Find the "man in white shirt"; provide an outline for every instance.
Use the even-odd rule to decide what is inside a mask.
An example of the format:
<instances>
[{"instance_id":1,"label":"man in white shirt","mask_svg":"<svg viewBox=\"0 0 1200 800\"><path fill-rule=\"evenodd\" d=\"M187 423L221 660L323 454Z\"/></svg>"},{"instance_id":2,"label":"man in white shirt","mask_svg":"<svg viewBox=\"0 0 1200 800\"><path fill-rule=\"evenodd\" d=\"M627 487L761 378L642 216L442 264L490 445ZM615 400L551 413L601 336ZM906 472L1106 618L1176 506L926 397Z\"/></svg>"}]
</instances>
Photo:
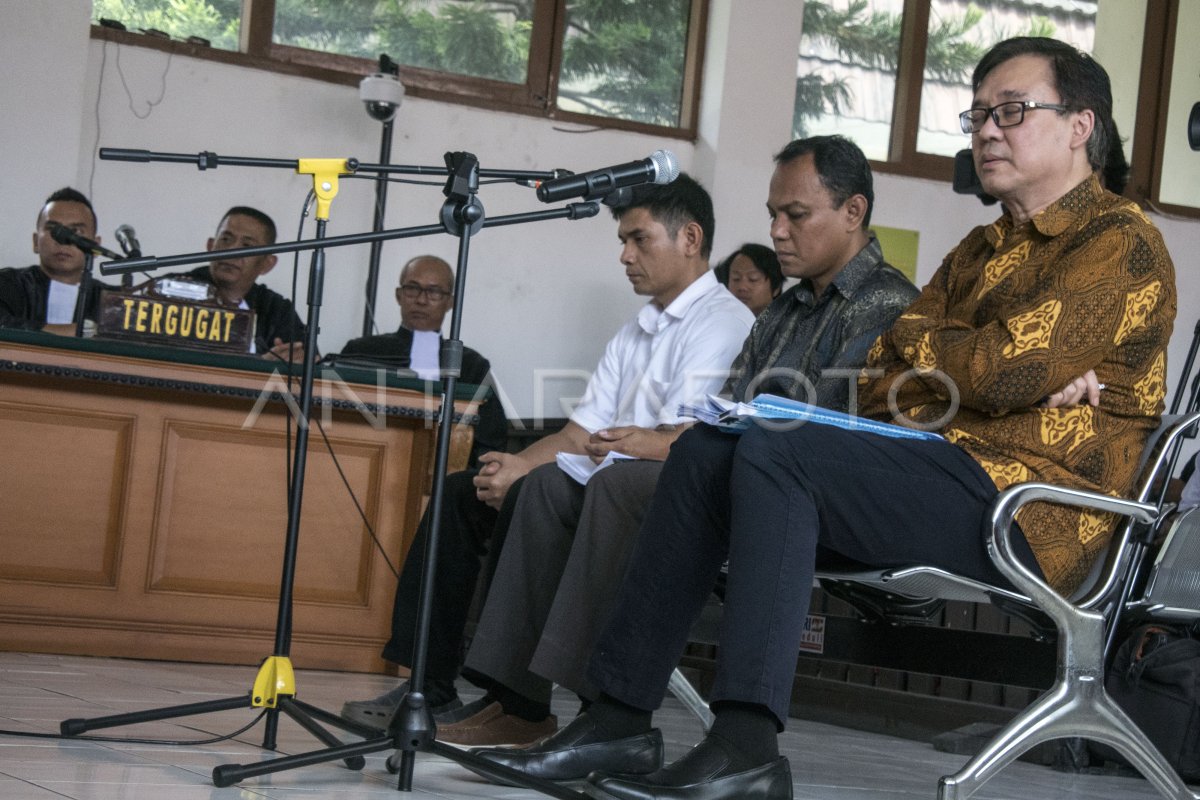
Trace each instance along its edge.
<instances>
[{"instance_id":1,"label":"man in white shirt","mask_svg":"<svg viewBox=\"0 0 1200 800\"><path fill-rule=\"evenodd\" d=\"M479 469L447 475L439 542L425 688L426 699L443 726L464 719L453 681L461 664L462 636L483 554L499 552L521 479L535 467L552 465L558 452L593 455L598 461L610 449L638 458L664 458L674 433L664 428L679 423L678 406L719 390L753 323L753 314L717 281L707 266L715 224L709 193L686 174L667 185L635 187L630 203L615 210L625 272L636 293L651 299L611 340L567 426L515 454L492 451L481 456ZM428 520L423 518L398 586L392 637L384 651L384 658L411 667L421 566ZM343 717L384 727L407 688L403 685L377 699L345 703ZM556 727L552 719L526 732L533 738Z\"/></svg>"},{"instance_id":2,"label":"man in white shirt","mask_svg":"<svg viewBox=\"0 0 1200 800\"><path fill-rule=\"evenodd\" d=\"M88 198L75 189L63 188L50 195L39 212L32 240L33 250L40 262L30 267L0 269L0 327L19 328L71 335L76 331L75 314L79 300L79 292L85 264L85 254L78 246L60 243L52 237L55 226L61 226L98 243L96 214ZM94 320L100 291L111 287L94 280L90 284L84 307L84 316Z\"/></svg>"},{"instance_id":3,"label":"man in white shirt","mask_svg":"<svg viewBox=\"0 0 1200 800\"><path fill-rule=\"evenodd\" d=\"M682 425L653 433L659 444L633 452L643 460L617 462L594 473L584 489L564 473L547 466L531 471L514 506L512 523L464 665L463 676L487 692L475 717L454 725L439 725L438 739L458 745L493 748L477 752L496 763L552 780L574 780L588 775L578 758L559 759L557 752L575 745L571 726L529 748L510 749L531 731L548 728L550 692L554 683L592 702L599 694L587 674L587 663L612 611L667 454L666 442L682 434ZM792 141L778 154L767 197L771 236L787 275L800 280L760 315L735 362L725 391L733 401L747 401L760 392L773 392L844 412L850 404L848 380L864 364L869 347L918 293L914 285L884 261L879 243L868 231L874 195L871 169L861 149L847 139L827 136ZM596 457L614 448L625 453L648 438L639 430L608 429L602 447L588 447ZM630 749L636 765L651 764L661 753L661 743L647 737Z\"/></svg>"}]
</instances>

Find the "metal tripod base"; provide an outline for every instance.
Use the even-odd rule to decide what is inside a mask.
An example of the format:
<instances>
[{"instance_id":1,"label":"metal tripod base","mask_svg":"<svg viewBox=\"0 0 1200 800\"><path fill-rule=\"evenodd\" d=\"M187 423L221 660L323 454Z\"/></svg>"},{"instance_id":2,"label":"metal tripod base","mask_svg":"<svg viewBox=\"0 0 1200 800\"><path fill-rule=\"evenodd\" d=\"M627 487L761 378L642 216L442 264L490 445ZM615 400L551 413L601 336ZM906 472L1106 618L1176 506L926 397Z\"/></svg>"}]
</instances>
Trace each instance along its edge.
<instances>
[{"instance_id":1,"label":"metal tripod base","mask_svg":"<svg viewBox=\"0 0 1200 800\"><path fill-rule=\"evenodd\" d=\"M266 708L266 723L263 746L267 750L275 750L279 714L283 712L325 745L336 747L344 743L320 725L318 720L358 735L371 735L373 730L346 720L329 712L295 699L295 683L294 674L289 658L282 656L272 656L265 659L258 672L249 696L241 696L88 719L76 718L65 720L59 725L62 736L78 736L90 730L148 722L240 708ZM351 769L361 769L366 762L360 757L346 759L346 766Z\"/></svg>"},{"instance_id":2,"label":"metal tripod base","mask_svg":"<svg viewBox=\"0 0 1200 800\"><path fill-rule=\"evenodd\" d=\"M66 719L59 725L62 736L77 736L91 730L141 723L241 708L251 708L251 702L247 695L157 709L86 719ZM264 738L263 749L275 750L278 713L284 713L320 741L332 747L342 745L342 741L320 725L318 720L360 735L368 730L302 701L289 697L281 697L276 708L267 710L267 731ZM366 764L363 758L345 758L347 768L358 770Z\"/></svg>"},{"instance_id":3,"label":"metal tripod base","mask_svg":"<svg viewBox=\"0 0 1200 800\"><path fill-rule=\"evenodd\" d=\"M587 795L567 788L556 783L531 777L521 772L496 764L470 752L435 740L436 728L422 696L411 692L402 701L385 735L357 743L337 745L326 749L246 765L232 764L215 767L212 776L214 785L218 787L231 786L247 778L342 759L348 763L356 759L361 767L364 755L390 750L397 750L387 761L388 772L400 773L398 790L411 792L414 760L417 751L436 754L505 785L527 788L548 796L568 800L587 800ZM343 722L348 729L353 725Z\"/></svg>"},{"instance_id":4,"label":"metal tripod base","mask_svg":"<svg viewBox=\"0 0 1200 800\"><path fill-rule=\"evenodd\" d=\"M247 696L240 696L163 708L94 718L79 718L67 719L60 723L60 733L64 736L77 736L91 730L121 726L246 707L251 704Z\"/></svg>"}]
</instances>

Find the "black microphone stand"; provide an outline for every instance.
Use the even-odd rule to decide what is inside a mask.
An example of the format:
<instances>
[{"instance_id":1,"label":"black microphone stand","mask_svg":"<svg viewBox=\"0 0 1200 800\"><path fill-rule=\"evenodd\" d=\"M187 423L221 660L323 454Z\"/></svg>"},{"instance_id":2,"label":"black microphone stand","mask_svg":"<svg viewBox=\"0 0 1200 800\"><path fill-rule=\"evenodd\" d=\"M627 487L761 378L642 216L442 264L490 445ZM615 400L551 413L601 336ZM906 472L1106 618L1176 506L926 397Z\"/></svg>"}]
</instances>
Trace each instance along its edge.
<instances>
[{"instance_id":1,"label":"black microphone stand","mask_svg":"<svg viewBox=\"0 0 1200 800\"><path fill-rule=\"evenodd\" d=\"M91 288L94 257L90 251L83 250L85 259L80 281L74 316L74 320L76 328L75 336L81 339L84 335L84 331L87 306Z\"/></svg>"},{"instance_id":2,"label":"black microphone stand","mask_svg":"<svg viewBox=\"0 0 1200 800\"><path fill-rule=\"evenodd\" d=\"M372 242L368 262L368 274L365 287L362 336L366 337L375 333L375 313L382 247L382 242ZM388 165L391 157L394 119L399 105L395 103L366 102L368 114L382 123L379 161L381 165ZM383 231L387 202L388 180L377 180L375 190L375 199L372 232ZM379 60L379 75L391 75L399 81L399 65L385 54L381 54Z\"/></svg>"},{"instance_id":3,"label":"black microphone stand","mask_svg":"<svg viewBox=\"0 0 1200 800\"><path fill-rule=\"evenodd\" d=\"M365 288L362 336L366 337L375 333L375 313L382 247L382 242L372 242L368 262L368 273ZM378 180L376 187L372 231L377 232L383 230L387 202L388 184L387 180ZM393 121L390 117L382 123L380 154L380 163L386 165L390 157L392 147Z\"/></svg>"},{"instance_id":4,"label":"black microphone stand","mask_svg":"<svg viewBox=\"0 0 1200 800\"><path fill-rule=\"evenodd\" d=\"M496 764L464 750L435 740L436 726L423 692L440 525L452 416L451 400L460 370L463 346L459 338L469 252L470 237L485 225L484 210L476 195L480 170L473 154L447 153L447 163L452 172L444 190L447 197L440 216L447 232L460 237L450 333L441 348L444 367L443 394L437 440L430 505L430 525L417 616L418 620L410 687L388 725L386 733L364 741L247 765L235 764L221 765L213 769L213 784L222 788L252 777L339 759L347 760L386 750L397 750L400 757L398 790L411 792L417 751L434 753L510 784L529 788L551 797L578 800L586 795ZM596 203L582 203L551 211L498 220L498 225L565 216L571 220L599 212Z\"/></svg>"},{"instance_id":5,"label":"black microphone stand","mask_svg":"<svg viewBox=\"0 0 1200 800\"><path fill-rule=\"evenodd\" d=\"M241 165L289 168L301 173L312 175L317 202L317 226L310 271L307 322L291 478L288 488L288 513L273 654L263 661L249 696L249 706L265 709L264 749L275 750L279 712L285 713L326 745L340 744L340 740L320 725L317 719L355 733L362 733L357 727L350 727L336 716L296 699L294 673L289 657L292 622L292 600L305 472L315 365L310 354L315 353L323 284L325 256L323 243L332 200L337 194L337 176L353 169L350 161L342 159L235 159ZM166 708L88 719L67 719L60 724L60 732L66 736L77 735L89 730L237 708L248 704L245 695ZM127 273L144 268L132 265L157 259L122 259L119 268L102 265L103 274ZM201 169L216 167L221 162L217 154L203 153L198 163ZM176 263L193 263L211 259L211 253L197 258L176 259ZM358 770L365 763L360 757L345 760L348 767ZM146 158L117 160L181 160L168 153L162 158L154 158L148 153ZM101 150L101 158L113 157Z\"/></svg>"},{"instance_id":6,"label":"black microphone stand","mask_svg":"<svg viewBox=\"0 0 1200 800\"><path fill-rule=\"evenodd\" d=\"M215 767L211 776L216 787L227 787L249 777L340 759L351 769L362 769L365 754L394 749L400 751L399 790L411 792L416 751L434 752L480 773L554 797L575 800L585 795L490 762L471 753L435 740L436 727L423 693L438 541L453 415L453 400L464 348L459 338L471 235L483 228L560 218L579 219L598 214L597 202L573 203L563 207L487 220L477 194L479 177L500 177L513 180L544 180L552 174L523 171L480 170L476 156L462 151L445 155L449 175L438 225L333 237L325 237L329 206L337 190L337 176L348 171L411 172L431 175L433 168L361 165L353 160L317 159L294 161L271 159L223 159L225 163L253 166L285 167L312 174L318 199L316 236L313 240L223 251L225 257L233 258L313 249L297 429L274 654L263 662L250 695L250 705L267 709L267 727L263 747L274 751L278 712L286 713L328 747L324 749L248 765L228 764ZM295 698L294 675L289 658L292 597L314 375L314 361L324 273L324 250L331 247L426 235L447 232L460 238L450 334L442 344L443 381L430 503L432 515L418 611L418 624L410 688L384 735ZM60 727L63 735L76 735L94 729L244 707L248 698L243 696L98 718L65 720ZM124 259L100 265L104 275L210 261L211 252L178 256ZM158 154L145 151L100 149L101 158L137 161L161 160L197 164L201 170L216 167L222 160L215 153L200 153L198 159L181 154ZM368 738L360 743L344 744L318 724L317 720Z\"/></svg>"}]
</instances>

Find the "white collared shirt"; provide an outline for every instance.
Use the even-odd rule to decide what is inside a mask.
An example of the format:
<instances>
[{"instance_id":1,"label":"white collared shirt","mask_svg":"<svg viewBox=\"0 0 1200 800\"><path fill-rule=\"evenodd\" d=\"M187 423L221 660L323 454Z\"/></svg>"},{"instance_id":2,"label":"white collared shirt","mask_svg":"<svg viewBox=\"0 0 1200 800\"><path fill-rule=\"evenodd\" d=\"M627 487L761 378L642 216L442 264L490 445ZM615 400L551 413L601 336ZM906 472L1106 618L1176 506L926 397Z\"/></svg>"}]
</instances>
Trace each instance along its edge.
<instances>
[{"instance_id":1,"label":"white collared shirt","mask_svg":"<svg viewBox=\"0 0 1200 800\"><path fill-rule=\"evenodd\" d=\"M583 398L569 418L590 432L609 427L632 425L649 428L679 422L678 407L719 391L754 321L754 314L717 281L711 269L695 280L664 310L649 302L610 341L589 382Z\"/></svg>"},{"instance_id":2,"label":"white collared shirt","mask_svg":"<svg viewBox=\"0 0 1200 800\"><path fill-rule=\"evenodd\" d=\"M440 333L436 331L412 331L412 341L410 349L410 368L423 380L437 381L441 379L440 364L439 360L441 341Z\"/></svg>"},{"instance_id":3,"label":"white collared shirt","mask_svg":"<svg viewBox=\"0 0 1200 800\"><path fill-rule=\"evenodd\" d=\"M75 313L79 292L80 284L69 284L51 279L49 285L46 320L46 324L62 324L74 322Z\"/></svg>"}]
</instances>

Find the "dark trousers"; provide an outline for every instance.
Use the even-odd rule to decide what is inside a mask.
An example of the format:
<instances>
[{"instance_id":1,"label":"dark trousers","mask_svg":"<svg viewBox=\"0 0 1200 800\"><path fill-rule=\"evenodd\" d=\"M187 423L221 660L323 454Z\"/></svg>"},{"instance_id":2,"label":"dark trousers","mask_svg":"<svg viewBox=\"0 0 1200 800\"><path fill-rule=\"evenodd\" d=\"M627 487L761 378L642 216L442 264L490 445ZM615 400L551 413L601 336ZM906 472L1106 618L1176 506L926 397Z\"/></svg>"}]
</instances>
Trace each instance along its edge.
<instances>
[{"instance_id":1,"label":"dark trousers","mask_svg":"<svg viewBox=\"0 0 1200 800\"><path fill-rule=\"evenodd\" d=\"M984 470L960 448L943 441L901 440L810 423L785 432L753 426L740 438L700 424L682 435L670 452L643 523L614 612L589 662L589 678L600 691L640 709L657 709L695 621L727 557L729 568L712 700L753 703L769 708L782 728L788 714L795 667L819 553L882 568L927 563L979 579L1007 585L988 557L983 538L990 503L998 491ZM1028 545L1020 541L1023 560L1040 574Z\"/></svg>"},{"instance_id":2,"label":"dark trousers","mask_svg":"<svg viewBox=\"0 0 1200 800\"><path fill-rule=\"evenodd\" d=\"M481 569L487 582L494 573L496 560L504 541L523 479L511 485L499 512L478 500L472 480L478 471L473 469L446 475L434 578L434 592L431 616L426 674L429 679L451 681L457 677L464 654L464 632ZM398 582L392 617L392 634L382 653L384 659L412 668L421 583L428 543L431 514L428 507L421 519Z\"/></svg>"},{"instance_id":3,"label":"dark trousers","mask_svg":"<svg viewBox=\"0 0 1200 800\"><path fill-rule=\"evenodd\" d=\"M585 488L551 462L533 469L526 478L466 662L465 677L478 673L531 699L549 704L553 682L593 700L596 692L586 680L587 661L611 612L614 599L662 464L657 461L621 460L595 473Z\"/></svg>"}]
</instances>

